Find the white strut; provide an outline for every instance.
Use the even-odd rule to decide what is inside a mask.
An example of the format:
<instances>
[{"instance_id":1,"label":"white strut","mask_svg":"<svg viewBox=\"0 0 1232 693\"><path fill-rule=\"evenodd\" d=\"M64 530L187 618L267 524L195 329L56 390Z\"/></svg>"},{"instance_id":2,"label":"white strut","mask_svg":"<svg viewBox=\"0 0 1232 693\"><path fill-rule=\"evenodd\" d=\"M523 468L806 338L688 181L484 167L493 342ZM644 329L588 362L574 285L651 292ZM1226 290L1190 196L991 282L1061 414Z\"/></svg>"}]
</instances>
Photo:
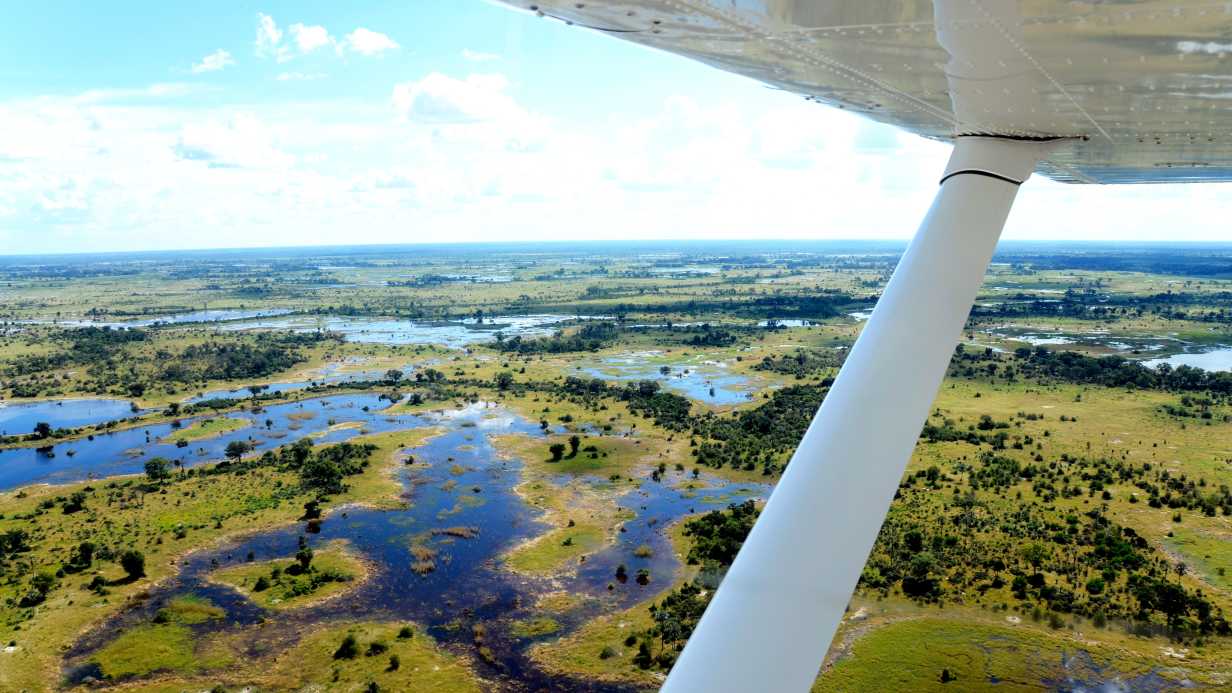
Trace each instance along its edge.
<instances>
[{"instance_id":1,"label":"white strut","mask_svg":"<svg viewBox=\"0 0 1232 693\"><path fill-rule=\"evenodd\" d=\"M807 691L813 683L873 545L939 387L1019 187L1047 151L1049 144L987 137L959 137L935 199L761 515L663 687L669 693Z\"/></svg>"}]
</instances>

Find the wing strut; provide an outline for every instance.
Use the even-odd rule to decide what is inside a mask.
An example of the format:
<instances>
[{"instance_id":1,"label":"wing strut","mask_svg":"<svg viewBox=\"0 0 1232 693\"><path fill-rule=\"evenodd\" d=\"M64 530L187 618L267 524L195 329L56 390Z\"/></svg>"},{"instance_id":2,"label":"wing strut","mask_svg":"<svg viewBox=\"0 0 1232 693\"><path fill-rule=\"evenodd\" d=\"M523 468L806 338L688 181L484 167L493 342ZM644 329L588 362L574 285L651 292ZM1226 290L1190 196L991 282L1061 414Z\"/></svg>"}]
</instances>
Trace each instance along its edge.
<instances>
[{"instance_id":1,"label":"wing strut","mask_svg":"<svg viewBox=\"0 0 1232 693\"><path fill-rule=\"evenodd\" d=\"M1019 187L1048 149L1049 144L990 137L959 137L933 203L766 506L662 689L670 693L777 691L806 691L811 686L855 587L939 387Z\"/></svg>"}]
</instances>

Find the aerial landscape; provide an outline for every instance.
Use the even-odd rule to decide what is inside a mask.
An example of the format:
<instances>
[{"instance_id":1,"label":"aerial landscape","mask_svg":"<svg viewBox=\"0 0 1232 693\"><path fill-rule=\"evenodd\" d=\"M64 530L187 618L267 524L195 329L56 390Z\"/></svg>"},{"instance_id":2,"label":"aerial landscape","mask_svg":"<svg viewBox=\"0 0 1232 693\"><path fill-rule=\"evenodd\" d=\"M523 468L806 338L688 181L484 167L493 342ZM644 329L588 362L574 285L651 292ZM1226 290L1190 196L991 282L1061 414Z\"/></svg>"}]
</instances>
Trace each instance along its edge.
<instances>
[{"instance_id":1,"label":"aerial landscape","mask_svg":"<svg viewBox=\"0 0 1232 693\"><path fill-rule=\"evenodd\" d=\"M225 3L48 1L5 6L0 67L0 693L972 693L1162 693L1232 690L1232 243L1226 219L1232 192L1232 3L1123 0L1112 2L773 0L235 0Z\"/></svg>"},{"instance_id":2,"label":"aerial landscape","mask_svg":"<svg viewBox=\"0 0 1232 693\"><path fill-rule=\"evenodd\" d=\"M334 247L2 257L0 271L0 690L541 690L642 691L660 686L837 373L904 247L896 242L733 242ZM816 682L815 690L1214 690L1232 685L1232 302L1232 245L1006 242L999 248L857 590Z\"/></svg>"}]
</instances>

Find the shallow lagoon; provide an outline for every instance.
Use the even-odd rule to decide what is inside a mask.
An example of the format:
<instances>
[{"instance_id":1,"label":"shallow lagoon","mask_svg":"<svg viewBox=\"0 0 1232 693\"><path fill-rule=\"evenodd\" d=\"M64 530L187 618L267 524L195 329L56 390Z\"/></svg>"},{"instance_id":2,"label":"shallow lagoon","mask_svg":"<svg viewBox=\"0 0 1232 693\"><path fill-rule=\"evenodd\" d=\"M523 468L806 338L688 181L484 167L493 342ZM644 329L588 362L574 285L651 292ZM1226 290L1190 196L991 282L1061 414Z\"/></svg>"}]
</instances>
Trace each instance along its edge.
<instances>
[{"instance_id":1,"label":"shallow lagoon","mask_svg":"<svg viewBox=\"0 0 1232 693\"><path fill-rule=\"evenodd\" d=\"M749 377L731 373L725 363L696 356L670 360L660 351L648 351L631 353L604 358L597 362L580 366L581 371L593 377L626 381L649 380L658 382L664 387L700 402L719 405L737 404L750 400L753 396L749 389L751 385ZM660 369L666 366L670 371L666 374Z\"/></svg>"},{"instance_id":2,"label":"shallow lagoon","mask_svg":"<svg viewBox=\"0 0 1232 693\"><path fill-rule=\"evenodd\" d=\"M337 442L358 435L360 428L336 428L330 425L359 421L362 429L375 433L405 427L404 418L381 414L390 403L373 394L353 394L317 398L269 406L257 412L241 411L220 415L249 421L248 427L207 439L196 441L183 448L161 441L177 429L170 422L94 434L92 440L86 438L56 443L47 450L29 447L0 449L0 491L32 483L64 483L121 474L142 473L145 460L158 456L190 466L207 461L222 459L227 443L242 439L254 444L257 451L272 449L313 433L319 442ZM180 424L185 427L210 415L184 418Z\"/></svg>"},{"instance_id":3,"label":"shallow lagoon","mask_svg":"<svg viewBox=\"0 0 1232 693\"><path fill-rule=\"evenodd\" d=\"M661 483L644 479L621 494L619 504L633 515L614 544L589 558L574 573L548 578L516 575L503 569L498 558L517 543L541 531L536 512L510 489L520 481L520 462L499 457L488 438L493 434L543 435L537 424L496 406L478 404L459 411L398 418L401 429L440 425L446 432L407 452L415 461L398 469L409 507L387 510L347 507L327 515L319 534L304 534L310 548L343 538L375 566L373 577L346 597L291 612L266 612L237 593L209 582L206 576L215 569L243 562L250 551L258 561L293 555L303 528L298 525L249 535L222 546L193 552L183 560L176 580L156 589L143 607L122 613L85 636L68 654L71 680L96 673L89 656L129 626L147 622L166 601L187 593L207 597L226 610L225 620L193 626L199 635L221 629L243 634L243 627L268 618L259 635L263 648L288 646L309 627L342 619L412 620L426 626L434 639L468 650L473 622L484 621L496 664L474 662L479 672L513 690L538 690L544 687L573 690L624 691L628 686L565 679L542 673L525 654L536 639L517 638L508 632L509 621L539 615L529 607L541 594L562 589L591 598L558 619L566 632L600 612L625 608L666 590L678 565L664 532L667 526L682 515L769 494L767 485L734 485L705 475L695 483L701 488L689 489L683 472L669 472ZM411 545L424 543L437 551L436 569L422 576L411 571ZM648 585L614 580L615 566L625 562L631 575L646 567L652 576ZM459 526L480 528L471 540L432 534L433 529ZM635 547L646 544L654 553L644 559L633 556Z\"/></svg>"},{"instance_id":4,"label":"shallow lagoon","mask_svg":"<svg viewBox=\"0 0 1232 693\"><path fill-rule=\"evenodd\" d=\"M440 344L452 348L462 348L468 345L493 340L498 331L504 336L540 337L553 335L561 322L586 318L561 315L498 316L486 319L482 323L473 318L456 321L415 321L402 319L361 318L333 316L302 316L272 320L233 323L223 326L224 330L269 329L288 329L304 332L327 330L342 333L349 341L393 345L418 344Z\"/></svg>"},{"instance_id":5,"label":"shallow lagoon","mask_svg":"<svg viewBox=\"0 0 1232 693\"><path fill-rule=\"evenodd\" d=\"M107 321L99 321L86 319L80 320L59 321L55 324L73 327L104 327L121 328L148 327L156 325L170 325L194 323L220 322L279 316L293 312L288 309L247 310L239 309L207 309L204 310L139 319Z\"/></svg>"},{"instance_id":6,"label":"shallow lagoon","mask_svg":"<svg viewBox=\"0 0 1232 693\"><path fill-rule=\"evenodd\" d=\"M298 381L253 384L261 388L260 394L274 394L292 392L305 389L314 385L328 385L381 380L389 369L369 369L353 371L343 371L344 363L334 362L321 368L319 377ZM211 390L184 400L187 404L216 399L243 399L252 396L252 390L248 386L231 389ZM410 364L404 364L398 368L406 375L413 373L414 367Z\"/></svg>"},{"instance_id":7,"label":"shallow lagoon","mask_svg":"<svg viewBox=\"0 0 1232 693\"><path fill-rule=\"evenodd\" d=\"M65 399L30 402L9 402L0 404L0 435L17 435L31 433L38 422L46 422L53 428L72 428L103 423L136 416L132 409L132 403L126 400L108 399Z\"/></svg>"},{"instance_id":8,"label":"shallow lagoon","mask_svg":"<svg viewBox=\"0 0 1232 693\"><path fill-rule=\"evenodd\" d=\"M1174 368L1183 365L1210 371L1232 371L1232 347L1222 347L1203 352L1177 354L1163 358L1153 359L1143 362L1147 366L1152 368L1166 363Z\"/></svg>"}]
</instances>

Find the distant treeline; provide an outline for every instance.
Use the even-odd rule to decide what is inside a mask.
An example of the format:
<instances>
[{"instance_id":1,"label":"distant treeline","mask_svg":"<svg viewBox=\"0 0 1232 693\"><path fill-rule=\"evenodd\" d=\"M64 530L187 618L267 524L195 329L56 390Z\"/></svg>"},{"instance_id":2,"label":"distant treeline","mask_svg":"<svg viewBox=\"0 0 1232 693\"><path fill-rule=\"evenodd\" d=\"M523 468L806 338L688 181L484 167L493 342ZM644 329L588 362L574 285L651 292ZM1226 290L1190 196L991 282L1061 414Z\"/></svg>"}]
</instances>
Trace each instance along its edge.
<instances>
[{"instance_id":1,"label":"distant treeline","mask_svg":"<svg viewBox=\"0 0 1232 693\"><path fill-rule=\"evenodd\" d=\"M1225 245L1219 246L1186 248L1182 247L1145 247L1137 249L1060 250L1053 252L1043 250L1035 252L1002 249L995 257L995 261L1027 265L1037 270L1129 271L1155 274L1206 277L1232 276L1232 251Z\"/></svg>"},{"instance_id":2,"label":"distant treeline","mask_svg":"<svg viewBox=\"0 0 1232 693\"><path fill-rule=\"evenodd\" d=\"M537 353L559 353L595 351L608 345L618 336L618 330L612 322L588 322L573 333L560 332L550 337L531 339L524 339L520 335L506 339L498 332L496 346L500 351L524 354Z\"/></svg>"},{"instance_id":3,"label":"distant treeline","mask_svg":"<svg viewBox=\"0 0 1232 693\"><path fill-rule=\"evenodd\" d=\"M1204 294L1189 292L1173 292L1159 293L1148 296L1110 296L1091 291L1070 290L1057 299L1040 299L1035 294L1023 293L1006 296L1003 301L978 304L972 308L971 316L979 318L1008 318L1039 315L1085 320L1104 320L1116 318L1155 315L1168 319L1216 323L1232 322L1232 310L1216 307L1232 303L1232 292L1215 292Z\"/></svg>"},{"instance_id":4,"label":"distant treeline","mask_svg":"<svg viewBox=\"0 0 1232 693\"><path fill-rule=\"evenodd\" d=\"M1096 357L1068 351L1052 351L1042 347L1017 349L1013 355L1003 355L989 349L978 351L967 350L960 344L951 361L951 373L962 376L997 375L1012 380L1020 378L1054 379L1072 383L1168 391L1209 392L1222 395L1232 394L1232 372L1209 371L1184 365L1174 368L1165 363L1153 369L1139 362L1115 355Z\"/></svg>"}]
</instances>

